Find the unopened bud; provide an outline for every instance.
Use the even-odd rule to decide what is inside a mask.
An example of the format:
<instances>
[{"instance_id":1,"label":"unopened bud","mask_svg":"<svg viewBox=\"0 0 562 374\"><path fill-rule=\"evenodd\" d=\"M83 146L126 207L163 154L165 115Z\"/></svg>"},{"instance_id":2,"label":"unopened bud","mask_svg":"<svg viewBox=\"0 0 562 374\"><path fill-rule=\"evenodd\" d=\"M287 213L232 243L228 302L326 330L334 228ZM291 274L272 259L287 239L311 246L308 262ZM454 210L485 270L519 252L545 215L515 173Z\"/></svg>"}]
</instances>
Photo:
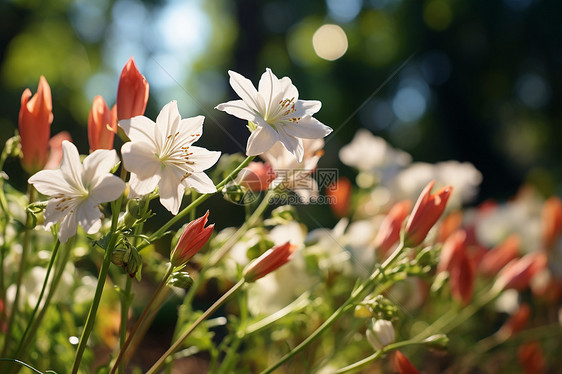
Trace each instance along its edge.
<instances>
[{"instance_id":1,"label":"unopened bud","mask_svg":"<svg viewBox=\"0 0 562 374\"><path fill-rule=\"evenodd\" d=\"M447 345L448 345L449 339L445 334L437 334L429 337L423 340L422 342L426 345L432 348L442 350L446 349Z\"/></svg>"},{"instance_id":2,"label":"unopened bud","mask_svg":"<svg viewBox=\"0 0 562 374\"><path fill-rule=\"evenodd\" d=\"M123 266L124 262L123 262L127 249L125 248L115 248L112 253L111 262L117 266Z\"/></svg>"},{"instance_id":3,"label":"unopened bud","mask_svg":"<svg viewBox=\"0 0 562 374\"><path fill-rule=\"evenodd\" d=\"M243 186L235 184L230 184L232 185L228 185L222 190L223 194L223 197L228 201L238 204L242 203L245 196L247 192L247 188Z\"/></svg>"},{"instance_id":4,"label":"unopened bud","mask_svg":"<svg viewBox=\"0 0 562 374\"><path fill-rule=\"evenodd\" d=\"M354 316L358 318L368 318L373 317L373 314L370 308L365 305L357 305L354 310Z\"/></svg>"},{"instance_id":5,"label":"unopened bud","mask_svg":"<svg viewBox=\"0 0 562 374\"><path fill-rule=\"evenodd\" d=\"M395 341L395 333L394 328L391 322L387 320L378 320L372 319L369 327L366 332L366 337L368 341L375 350L380 350Z\"/></svg>"},{"instance_id":6,"label":"unopened bud","mask_svg":"<svg viewBox=\"0 0 562 374\"><path fill-rule=\"evenodd\" d=\"M19 135L15 135L7 140L5 143L4 152L6 152L7 156L12 157L20 157L22 154L21 150L20 141L21 139Z\"/></svg>"}]
</instances>

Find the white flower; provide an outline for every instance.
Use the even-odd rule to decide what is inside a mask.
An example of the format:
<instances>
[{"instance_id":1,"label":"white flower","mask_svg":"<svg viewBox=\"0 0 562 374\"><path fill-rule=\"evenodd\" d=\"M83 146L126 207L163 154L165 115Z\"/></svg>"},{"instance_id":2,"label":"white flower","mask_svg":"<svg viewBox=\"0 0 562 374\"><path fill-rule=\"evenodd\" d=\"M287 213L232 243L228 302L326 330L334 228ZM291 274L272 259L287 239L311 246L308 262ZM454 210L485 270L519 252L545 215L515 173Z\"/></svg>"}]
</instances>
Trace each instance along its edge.
<instances>
[{"instance_id":1,"label":"white flower","mask_svg":"<svg viewBox=\"0 0 562 374\"><path fill-rule=\"evenodd\" d=\"M305 139L303 142L303 158L302 162L297 161L280 143L276 143L272 148L261 155L261 156L271 167L276 175L276 179L270 184L270 189L279 186L283 188L293 190L300 198L302 202L307 203L318 197L318 185L311 175L315 169L321 156L323 155L323 149L324 143L323 139Z\"/></svg>"},{"instance_id":2,"label":"white flower","mask_svg":"<svg viewBox=\"0 0 562 374\"><path fill-rule=\"evenodd\" d=\"M191 145L202 135L203 116L181 119L175 100L165 105L156 119L156 123L144 116L139 116L120 121L119 125L131 140L123 145L121 150L125 169L131 173L129 184L132 192L129 196L134 197L151 193L158 184L161 204L173 214L177 214L186 188L192 188L201 193L212 193L217 191L213 182L203 171L215 164L220 156L220 152L213 152L203 148Z\"/></svg>"},{"instance_id":3,"label":"white flower","mask_svg":"<svg viewBox=\"0 0 562 374\"><path fill-rule=\"evenodd\" d=\"M406 166L411 162L411 156L407 153L403 151L395 149L386 142L383 138L375 136L369 131L365 129L359 129L350 143L342 147L339 153L340 160L345 164L356 168L361 171L372 172L392 170Z\"/></svg>"},{"instance_id":4,"label":"white flower","mask_svg":"<svg viewBox=\"0 0 562 374\"><path fill-rule=\"evenodd\" d=\"M226 112L239 118L252 122L256 127L249 138L247 144L246 155L251 156L260 154L268 150L278 141L301 162L304 154L302 139L313 139L324 138L333 130L311 116L321 108L321 102L312 100L299 100L297 89L288 77L278 79L268 67L265 73L263 73L257 90L249 80L238 73L229 70L231 86L241 99L219 104L216 109Z\"/></svg>"},{"instance_id":5,"label":"white flower","mask_svg":"<svg viewBox=\"0 0 562 374\"><path fill-rule=\"evenodd\" d=\"M88 234L93 234L99 231L102 225L101 214L98 204L116 200L122 193L126 186L122 180L109 172L117 164L118 158L115 150L96 150L85 158L82 165L77 148L71 142L63 141L63 157L60 169L54 170L41 170L28 180L41 193L51 197L47 204L45 215L45 228L47 229L61 220L59 231L59 239L63 243L76 233L79 223Z\"/></svg>"}]
</instances>

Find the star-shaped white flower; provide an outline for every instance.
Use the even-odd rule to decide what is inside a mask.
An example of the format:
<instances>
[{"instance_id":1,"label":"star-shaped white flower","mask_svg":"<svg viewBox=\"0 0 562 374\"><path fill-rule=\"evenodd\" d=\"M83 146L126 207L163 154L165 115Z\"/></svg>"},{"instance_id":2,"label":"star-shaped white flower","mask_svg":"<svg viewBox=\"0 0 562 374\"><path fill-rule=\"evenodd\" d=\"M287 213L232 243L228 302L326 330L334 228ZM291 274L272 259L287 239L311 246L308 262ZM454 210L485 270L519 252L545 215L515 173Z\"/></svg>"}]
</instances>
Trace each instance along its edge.
<instances>
[{"instance_id":1,"label":"star-shaped white flower","mask_svg":"<svg viewBox=\"0 0 562 374\"><path fill-rule=\"evenodd\" d=\"M131 140L123 145L121 150L124 166L131 174L129 183L131 192L129 196L134 197L151 193L158 184L161 204L173 214L177 214L186 188L192 188L201 193L212 193L217 191L213 182L203 171L215 164L220 156L220 152L210 151L204 148L191 145L202 135L203 116L181 119L176 101L172 101L163 107L157 118L156 123L144 116L139 116L120 121L119 125Z\"/></svg>"},{"instance_id":2,"label":"star-shaped white flower","mask_svg":"<svg viewBox=\"0 0 562 374\"><path fill-rule=\"evenodd\" d=\"M268 67L260 80L257 91L250 81L238 73L229 70L231 86L241 99L219 104L216 109L226 112L239 118L252 122L256 127L249 138L247 144L246 155L251 156L261 154L270 149L278 141L301 162L304 154L302 139L316 139L325 137L332 132L330 128L311 116L321 108L321 102L313 100L299 100L297 89L288 77L278 79Z\"/></svg>"},{"instance_id":3,"label":"star-shaped white flower","mask_svg":"<svg viewBox=\"0 0 562 374\"><path fill-rule=\"evenodd\" d=\"M63 145L63 157L60 169L54 170L42 170L32 176L28 182L34 186L40 193L51 197L48 202L44 216L46 230L61 220L58 236L61 243L65 242L76 233L78 223L89 234L93 234L99 231L102 225L101 218L102 214L98 207L100 203L114 201L122 194L126 187L125 183L109 171L118 163L118 158L115 150L96 150L85 158L82 165L76 145L64 140Z\"/></svg>"}]
</instances>

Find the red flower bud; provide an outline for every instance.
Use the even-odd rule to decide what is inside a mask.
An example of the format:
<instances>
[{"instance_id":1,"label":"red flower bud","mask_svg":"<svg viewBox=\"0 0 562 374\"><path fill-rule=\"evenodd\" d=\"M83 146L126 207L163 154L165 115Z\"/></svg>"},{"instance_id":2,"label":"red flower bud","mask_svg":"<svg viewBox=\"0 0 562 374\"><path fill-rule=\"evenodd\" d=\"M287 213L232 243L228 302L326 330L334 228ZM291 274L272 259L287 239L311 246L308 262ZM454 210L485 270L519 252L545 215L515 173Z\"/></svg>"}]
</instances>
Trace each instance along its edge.
<instances>
[{"instance_id":1,"label":"red flower bud","mask_svg":"<svg viewBox=\"0 0 562 374\"><path fill-rule=\"evenodd\" d=\"M523 343L518 350L518 354L519 362L524 370L524 374L539 374L544 373L546 364L545 359L540 345L536 340L531 342Z\"/></svg>"},{"instance_id":2,"label":"red flower bud","mask_svg":"<svg viewBox=\"0 0 562 374\"><path fill-rule=\"evenodd\" d=\"M339 218L347 216L349 213L351 202L352 186L350 180L344 177L340 177L337 181L332 183L326 187L326 196L330 196L330 206L335 216Z\"/></svg>"},{"instance_id":3,"label":"red flower bud","mask_svg":"<svg viewBox=\"0 0 562 374\"><path fill-rule=\"evenodd\" d=\"M459 260L462 254L466 253L467 239L467 234L465 230L459 229L449 236L443 245L441 250L439 263L437 268L437 272L450 271L455 265Z\"/></svg>"},{"instance_id":4,"label":"red flower bud","mask_svg":"<svg viewBox=\"0 0 562 374\"><path fill-rule=\"evenodd\" d=\"M23 157L21 161L23 167L28 173L33 174L42 169L43 169L48 159L49 151L50 126L53 120L51 90L45 78L41 75L36 95L32 97L31 91L27 88L23 93L21 99L21 104L18 123Z\"/></svg>"},{"instance_id":5,"label":"red flower bud","mask_svg":"<svg viewBox=\"0 0 562 374\"><path fill-rule=\"evenodd\" d=\"M185 228L179 239L177 244L171 254L170 260L173 266L177 267L185 265L206 243L209 239L214 229L214 223L206 227L205 226L209 212L208 210L203 216L190 222Z\"/></svg>"},{"instance_id":6,"label":"red flower bud","mask_svg":"<svg viewBox=\"0 0 562 374\"><path fill-rule=\"evenodd\" d=\"M94 99L89 115L88 122L88 138L91 152L92 152L98 149L113 149L113 143L115 134L117 131L117 119L114 117L115 111L110 110L102 96L97 95Z\"/></svg>"},{"instance_id":7,"label":"red flower bud","mask_svg":"<svg viewBox=\"0 0 562 374\"><path fill-rule=\"evenodd\" d=\"M399 351L395 351L394 364L399 374L420 374L419 370Z\"/></svg>"},{"instance_id":8,"label":"red flower bud","mask_svg":"<svg viewBox=\"0 0 562 374\"><path fill-rule=\"evenodd\" d=\"M119 82L117 96L117 116L118 120L128 119L139 115L143 115L146 108L149 95L149 85L145 78L138 70L133 58L131 57L123 69L121 75Z\"/></svg>"},{"instance_id":9,"label":"red flower bud","mask_svg":"<svg viewBox=\"0 0 562 374\"><path fill-rule=\"evenodd\" d=\"M550 197L544 204L542 214L542 228L543 244L545 249L551 249L555 242L562 232L562 201L557 197Z\"/></svg>"},{"instance_id":10,"label":"red flower bud","mask_svg":"<svg viewBox=\"0 0 562 374\"><path fill-rule=\"evenodd\" d=\"M289 242L286 242L285 244L271 248L249 264L245 269L243 273L244 277L247 282L253 282L272 272L289 261L295 251L296 251L297 247Z\"/></svg>"},{"instance_id":11,"label":"red flower bud","mask_svg":"<svg viewBox=\"0 0 562 374\"><path fill-rule=\"evenodd\" d=\"M250 190L255 192L259 191L263 191L267 189L272 181L276 178L276 174L270 165L265 163L259 162L250 162L247 167L241 170L236 179L240 185L244 186Z\"/></svg>"},{"instance_id":12,"label":"red flower bud","mask_svg":"<svg viewBox=\"0 0 562 374\"><path fill-rule=\"evenodd\" d=\"M494 276L506 265L512 260L519 256L520 238L518 234L512 234L498 245L486 253L482 258L479 264L479 272L486 276Z\"/></svg>"},{"instance_id":13,"label":"red flower bud","mask_svg":"<svg viewBox=\"0 0 562 374\"><path fill-rule=\"evenodd\" d=\"M547 258L545 254L541 252L534 252L529 254L528 254L519 259L513 260L509 263L501 270L495 283L495 287L500 287L503 289L507 289L512 288L520 291L526 288L529 284L534 275L547 266Z\"/></svg>"},{"instance_id":14,"label":"red flower bud","mask_svg":"<svg viewBox=\"0 0 562 374\"><path fill-rule=\"evenodd\" d=\"M452 186L448 186L442 189L435 194L430 194L435 181L431 181L424 189L420 195L415 205L406 225L405 245L408 247L415 247L422 243L430 230L441 216L444 210L449 197L452 192Z\"/></svg>"},{"instance_id":15,"label":"red flower bud","mask_svg":"<svg viewBox=\"0 0 562 374\"><path fill-rule=\"evenodd\" d=\"M51 138L48 143L49 147L49 156L47 162L44 167L44 169L55 169L59 168L62 160L63 154L62 143L66 140L72 142L72 139L69 133L65 131L62 131Z\"/></svg>"},{"instance_id":16,"label":"red flower bud","mask_svg":"<svg viewBox=\"0 0 562 374\"><path fill-rule=\"evenodd\" d=\"M390 210L382 222L380 226L374 241L375 250L380 251L382 255L385 255L400 238L401 227L411 208L412 203L406 199L395 204Z\"/></svg>"}]
</instances>

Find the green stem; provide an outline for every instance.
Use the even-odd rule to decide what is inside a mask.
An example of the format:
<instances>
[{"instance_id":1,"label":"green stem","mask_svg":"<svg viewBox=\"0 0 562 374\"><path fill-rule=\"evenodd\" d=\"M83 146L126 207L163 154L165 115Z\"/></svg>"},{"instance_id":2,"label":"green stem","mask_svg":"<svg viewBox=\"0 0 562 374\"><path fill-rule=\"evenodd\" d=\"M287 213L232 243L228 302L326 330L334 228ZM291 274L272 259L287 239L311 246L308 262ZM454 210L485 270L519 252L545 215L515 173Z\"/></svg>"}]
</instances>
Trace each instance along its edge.
<instances>
[{"instance_id":1,"label":"green stem","mask_svg":"<svg viewBox=\"0 0 562 374\"><path fill-rule=\"evenodd\" d=\"M280 359L273 365L260 374L266 374L272 372L300 352L322 334L329 329L334 322L345 312L365 295L377 281L378 276L386 270L399 256L403 252L404 246L402 242L399 247L389 256L381 266L374 271L368 279L361 284L353 291L348 299L319 327L303 341Z\"/></svg>"},{"instance_id":2,"label":"green stem","mask_svg":"<svg viewBox=\"0 0 562 374\"><path fill-rule=\"evenodd\" d=\"M17 273L16 290L14 301L12 305L12 309L8 321L3 350L2 352L2 356L6 356L8 352L14 325L16 315L18 314L18 307L20 295L20 291L27 260L30 244L32 217L28 212L25 227L20 261ZM29 184L28 189L28 198L29 204L33 203L35 196L35 190L33 186Z\"/></svg>"},{"instance_id":3,"label":"green stem","mask_svg":"<svg viewBox=\"0 0 562 374\"><path fill-rule=\"evenodd\" d=\"M195 329L198 325L206 319L213 313L237 291L246 283L244 279L241 279L232 287L224 294L195 321L173 344L148 371L147 374L155 374L164 364L167 358L178 350L184 341Z\"/></svg>"},{"instance_id":4,"label":"green stem","mask_svg":"<svg viewBox=\"0 0 562 374\"><path fill-rule=\"evenodd\" d=\"M112 207L112 211L111 236L105 252L103 262L99 274L95 293L80 340L74 360L71 372L73 374L77 374L83 354L87 344L87 341L93 328L98 307L100 302L109 268L110 267L112 254L120 234L116 230L117 227L119 214L121 209L122 197L119 197L116 201L111 203Z\"/></svg>"},{"instance_id":5,"label":"green stem","mask_svg":"<svg viewBox=\"0 0 562 374\"><path fill-rule=\"evenodd\" d=\"M140 250L147 246L155 240L162 236L171 226L185 217L189 213L199 205L217 192L214 192L201 195L175 216L171 219L158 230L150 236L147 243L141 245L138 249ZM238 173L252 161L256 156L249 156L236 168L225 178L218 184L217 183L216 187L218 193L225 185L236 177Z\"/></svg>"},{"instance_id":6,"label":"green stem","mask_svg":"<svg viewBox=\"0 0 562 374\"><path fill-rule=\"evenodd\" d=\"M174 267L170 265L165 275L157 288L153 294L150 300L138 319L130 333L127 338L124 344L121 348L118 356L109 374L113 374L122 361L125 354L139 327L149 312L154 302L157 298L160 293L165 286L169 277L173 273Z\"/></svg>"},{"instance_id":7,"label":"green stem","mask_svg":"<svg viewBox=\"0 0 562 374\"><path fill-rule=\"evenodd\" d=\"M26 340L27 340L29 331L34 323L35 318L43 300L43 297L45 293L49 279L60 245L60 240L57 239L55 246L53 250L42 287L36 304L31 316L30 317L26 328L23 334L18 347L16 351L15 357L19 357L21 353Z\"/></svg>"},{"instance_id":8,"label":"green stem","mask_svg":"<svg viewBox=\"0 0 562 374\"><path fill-rule=\"evenodd\" d=\"M128 274L124 274L126 280L124 292L121 296L121 311L120 334L120 349L123 349L126 340L127 330L127 324L129 308L129 301L131 292L132 284L132 278ZM119 367L119 373L124 373L124 367L123 362Z\"/></svg>"}]
</instances>

